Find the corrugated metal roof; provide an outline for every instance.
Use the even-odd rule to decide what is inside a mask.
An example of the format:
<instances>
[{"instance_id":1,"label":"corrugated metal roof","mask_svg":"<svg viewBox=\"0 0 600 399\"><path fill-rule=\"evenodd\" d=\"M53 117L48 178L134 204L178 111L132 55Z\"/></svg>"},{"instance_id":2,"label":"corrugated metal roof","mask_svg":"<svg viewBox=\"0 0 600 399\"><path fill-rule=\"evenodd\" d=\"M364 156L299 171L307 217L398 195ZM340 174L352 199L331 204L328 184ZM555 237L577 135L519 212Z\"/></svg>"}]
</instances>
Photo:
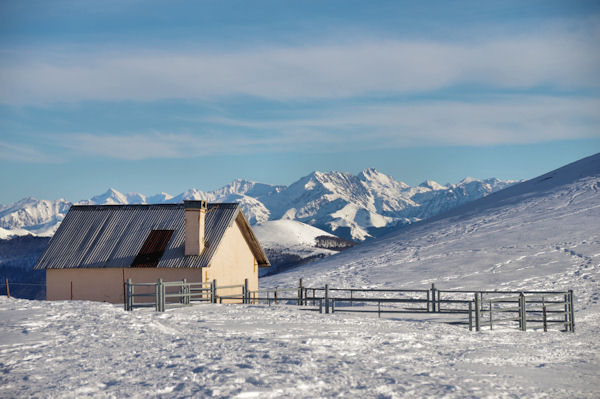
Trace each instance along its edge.
<instances>
[{"instance_id":1,"label":"corrugated metal roof","mask_svg":"<svg viewBox=\"0 0 600 399\"><path fill-rule=\"evenodd\" d=\"M206 247L200 256L184 256L184 222L185 210L183 204L133 205L73 205L35 266L34 270L58 268L89 268L130 267L145 241L152 230L173 230L174 232L157 267L168 268L190 267L195 268L208 266L227 228L234 223L240 211L238 203L214 203L208 205L205 228ZM263 252L259 245L259 252Z\"/></svg>"}]
</instances>

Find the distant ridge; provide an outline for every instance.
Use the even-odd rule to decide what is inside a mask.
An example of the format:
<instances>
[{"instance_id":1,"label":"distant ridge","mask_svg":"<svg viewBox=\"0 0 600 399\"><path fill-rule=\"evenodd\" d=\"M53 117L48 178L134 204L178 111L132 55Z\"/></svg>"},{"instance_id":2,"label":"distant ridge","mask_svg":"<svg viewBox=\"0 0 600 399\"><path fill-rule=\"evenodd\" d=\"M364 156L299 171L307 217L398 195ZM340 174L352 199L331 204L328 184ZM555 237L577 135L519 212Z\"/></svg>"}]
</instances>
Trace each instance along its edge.
<instances>
[{"instance_id":1,"label":"distant ridge","mask_svg":"<svg viewBox=\"0 0 600 399\"><path fill-rule=\"evenodd\" d=\"M188 199L201 199L213 202L239 202L250 224L262 223L272 220L284 219L302 222L349 240L360 241L380 235L395 226L413 223L428 218L507 187L515 182L492 179L481 180L468 178L459 183L443 186L431 180L412 187L370 167L356 175L339 172L313 172L288 186L273 185L238 179L216 191L204 192L193 188L175 196L165 193L148 196L138 193L122 193L113 188L88 200L81 201L76 204L123 204L176 203ZM71 205L67 200L50 201L27 198L0 209L0 238L28 234L43 236L52 236Z\"/></svg>"}]
</instances>

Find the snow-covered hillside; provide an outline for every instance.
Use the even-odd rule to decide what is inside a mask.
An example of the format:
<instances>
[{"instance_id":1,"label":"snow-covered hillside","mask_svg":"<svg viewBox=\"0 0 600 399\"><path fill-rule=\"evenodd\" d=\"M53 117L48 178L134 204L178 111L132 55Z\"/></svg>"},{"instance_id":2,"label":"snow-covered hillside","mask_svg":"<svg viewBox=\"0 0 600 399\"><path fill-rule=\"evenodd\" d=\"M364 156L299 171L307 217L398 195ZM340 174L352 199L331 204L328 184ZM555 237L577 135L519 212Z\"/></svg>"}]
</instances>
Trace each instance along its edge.
<instances>
[{"instance_id":1,"label":"snow-covered hillside","mask_svg":"<svg viewBox=\"0 0 600 399\"><path fill-rule=\"evenodd\" d=\"M429 220L408 226L324 260L307 265L303 268L263 279L263 285L294 285L301 276L310 285L321 286L326 283L335 286L358 287L420 287L434 282L440 288L490 289L494 288L575 290L579 310L591 308L599 315L598 303L600 291L600 153L531 180L508 188Z\"/></svg>"},{"instance_id":2,"label":"snow-covered hillside","mask_svg":"<svg viewBox=\"0 0 600 399\"><path fill-rule=\"evenodd\" d=\"M277 220L263 223L253 226L253 230L260 242L267 247L275 249L303 252L309 250L311 255L317 255L322 251L333 252L329 250L318 248L316 238L322 236L335 237L335 236L322 230L297 221L289 220Z\"/></svg>"},{"instance_id":3,"label":"snow-covered hillside","mask_svg":"<svg viewBox=\"0 0 600 399\"><path fill-rule=\"evenodd\" d=\"M270 220L287 219L300 221L345 238L360 241L370 237L379 235L395 225L409 223L428 218L464 203L474 200L512 184L495 179L479 180L469 178L455 185L442 186L430 180L416 187L411 187L373 169L367 169L356 176L338 172L314 172L289 186L276 186L238 179L218 190L205 192L192 188L174 197L166 193L148 196L138 193L122 193L113 188L88 200L80 201L79 204L120 204L169 203L180 202L186 199L201 199L213 202L237 202L241 204L244 213L251 224L262 223ZM5 229L3 236L30 234L52 235L71 204L65 200L49 201L28 198L6 207L0 206L0 228Z\"/></svg>"},{"instance_id":4,"label":"snow-covered hillside","mask_svg":"<svg viewBox=\"0 0 600 399\"><path fill-rule=\"evenodd\" d=\"M261 244L264 247L272 266L263 273L273 273L296 265L303 262L336 254L341 250L351 247L352 243L322 230L298 221L281 219L262 223L253 226L253 230Z\"/></svg>"}]
</instances>

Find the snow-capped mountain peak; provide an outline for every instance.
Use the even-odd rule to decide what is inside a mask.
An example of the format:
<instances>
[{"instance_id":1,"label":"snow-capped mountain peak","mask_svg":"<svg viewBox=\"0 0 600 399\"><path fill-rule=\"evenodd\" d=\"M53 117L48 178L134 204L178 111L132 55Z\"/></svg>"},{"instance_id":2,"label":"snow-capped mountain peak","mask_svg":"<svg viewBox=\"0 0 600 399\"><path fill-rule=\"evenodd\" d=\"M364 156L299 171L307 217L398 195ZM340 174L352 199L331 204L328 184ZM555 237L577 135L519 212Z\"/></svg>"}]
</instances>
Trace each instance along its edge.
<instances>
[{"instance_id":1,"label":"snow-capped mountain peak","mask_svg":"<svg viewBox=\"0 0 600 399\"><path fill-rule=\"evenodd\" d=\"M90 205L97 204L108 204L106 205L115 204L127 204L127 196L115 189L111 187L105 192L99 195L94 196L90 200L86 201L82 201L82 204L86 204Z\"/></svg>"},{"instance_id":2,"label":"snow-capped mountain peak","mask_svg":"<svg viewBox=\"0 0 600 399\"><path fill-rule=\"evenodd\" d=\"M447 188L447 187L440 184L432 180L426 180L426 181L420 184L419 183L419 187L425 188L433 190L443 190Z\"/></svg>"},{"instance_id":3,"label":"snow-capped mountain peak","mask_svg":"<svg viewBox=\"0 0 600 399\"><path fill-rule=\"evenodd\" d=\"M411 187L373 168L368 168L356 175L336 171L326 172L314 171L288 186L271 185L243 179L237 179L217 190L206 192L193 188L174 196L164 193L147 197L139 193L123 193L111 187L105 192L79 204L133 204L156 203L179 203L185 200L206 200L212 202L239 202L250 223L254 224L283 218L303 222L344 238L358 241L378 235L385 230L398 225L422 220L498 190L510 184L496 179L479 180L468 178L455 185L443 186L430 180L417 187ZM71 204L64 200L58 200L59 205L49 201L39 201L34 198L26 198L11 205L0 208L0 227L9 230L14 229L20 233L26 231L49 234L54 231Z\"/></svg>"},{"instance_id":4,"label":"snow-capped mountain peak","mask_svg":"<svg viewBox=\"0 0 600 399\"><path fill-rule=\"evenodd\" d=\"M162 192L161 193L147 197L146 199L147 203L151 204L167 202L171 200L174 197L168 193Z\"/></svg>"},{"instance_id":5,"label":"snow-capped mountain peak","mask_svg":"<svg viewBox=\"0 0 600 399\"><path fill-rule=\"evenodd\" d=\"M4 229L2 236L33 234L35 235L48 236L53 235L71 205L71 203L63 199L59 199L55 201L43 200L38 200L32 197L29 197L3 208L0 212L0 228Z\"/></svg>"}]
</instances>

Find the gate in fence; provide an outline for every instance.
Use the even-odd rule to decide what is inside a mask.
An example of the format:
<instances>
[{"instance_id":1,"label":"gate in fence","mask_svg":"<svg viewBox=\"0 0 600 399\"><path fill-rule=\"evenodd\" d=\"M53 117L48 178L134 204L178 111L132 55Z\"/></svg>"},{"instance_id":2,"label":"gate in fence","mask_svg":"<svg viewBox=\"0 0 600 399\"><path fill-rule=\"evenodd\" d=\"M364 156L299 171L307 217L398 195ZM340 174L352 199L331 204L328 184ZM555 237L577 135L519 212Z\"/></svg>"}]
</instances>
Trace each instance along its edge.
<instances>
[{"instance_id":1,"label":"gate in fence","mask_svg":"<svg viewBox=\"0 0 600 399\"><path fill-rule=\"evenodd\" d=\"M259 303L275 304L282 303L300 306L305 310L311 310L326 314L340 312L377 313L380 318L382 314L405 313L413 313L466 315L465 319L450 322L451 324L468 325L470 330L480 331L484 328L492 329L499 325L518 327L521 331L527 331L528 326L546 331L553 326L564 328L564 331L575 332L573 291L500 291L439 290L433 283L430 289L372 289L320 287L314 288L303 286L301 278L298 287L265 289L252 291L248 290L248 280L242 285L217 286L217 281L196 283L186 281L164 282L160 279L155 283L132 283L130 278L125 284L125 310L131 310L143 307L154 307L156 311L164 311L168 308L185 306L200 302L217 303L227 302L248 304Z\"/></svg>"},{"instance_id":2,"label":"gate in fence","mask_svg":"<svg viewBox=\"0 0 600 399\"><path fill-rule=\"evenodd\" d=\"M240 300L244 303L248 303L248 280L242 285L217 286L217 281L207 282L188 282L185 280L170 282L164 282L161 278L155 283L133 283L129 278L124 287L125 293L124 298L125 306L125 310L130 311L136 308L153 307L157 311L165 312L165 309L191 305L195 303L207 302L208 303L222 303L229 300ZM218 295L218 290L223 290L234 291L240 289L240 294Z\"/></svg>"}]
</instances>

